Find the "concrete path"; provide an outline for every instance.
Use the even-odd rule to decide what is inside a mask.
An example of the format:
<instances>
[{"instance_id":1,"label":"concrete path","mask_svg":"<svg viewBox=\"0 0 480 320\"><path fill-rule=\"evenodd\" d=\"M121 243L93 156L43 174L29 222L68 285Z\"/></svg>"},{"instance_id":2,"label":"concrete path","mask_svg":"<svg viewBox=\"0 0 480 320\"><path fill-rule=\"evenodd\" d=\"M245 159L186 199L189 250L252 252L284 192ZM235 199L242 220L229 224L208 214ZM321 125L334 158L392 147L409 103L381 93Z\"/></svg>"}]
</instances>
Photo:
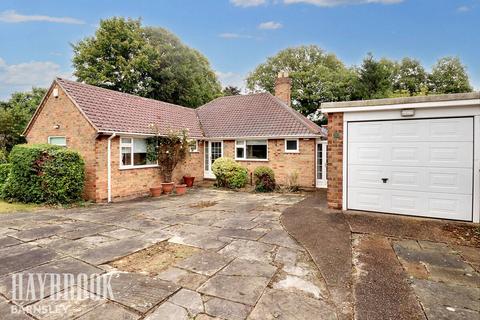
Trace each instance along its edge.
<instances>
[{"instance_id":1,"label":"concrete path","mask_svg":"<svg viewBox=\"0 0 480 320\"><path fill-rule=\"evenodd\" d=\"M480 319L480 234L474 225L446 221L354 212L343 213L326 209L325 193L318 192L307 199L285 210L282 221L287 230L308 250L323 276L341 317L360 319L453 319Z\"/></svg>"},{"instance_id":2,"label":"concrete path","mask_svg":"<svg viewBox=\"0 0 480 320\"><path fill-rule=\"evenodd\" d=\"M324 280L308 254L283 228L279 220L282 211L303 199L300 195L238 193L208 189L196 189L181 197L172 196L146 200L63 210L45 210L41 212L0 215L0 319L176 319L337 319L336 311ZM141 272L123 272L112 267L112 262L154 246L165 243L182 248L194 248L187 257L180 259L172 253L174 259L157 274ZM43 275L53 274L87 275L87 281L71 286L48 286L44 292L35 288L35 293L19 299L12 287L12 276L20 272ZM94 284L110 280L111 292L106 292ZM63 299L67 294L70 298L75 293L80 294L84 299ZM28 292L29 286L24 282L21 287Z\"/></svg>"}]
</instances>

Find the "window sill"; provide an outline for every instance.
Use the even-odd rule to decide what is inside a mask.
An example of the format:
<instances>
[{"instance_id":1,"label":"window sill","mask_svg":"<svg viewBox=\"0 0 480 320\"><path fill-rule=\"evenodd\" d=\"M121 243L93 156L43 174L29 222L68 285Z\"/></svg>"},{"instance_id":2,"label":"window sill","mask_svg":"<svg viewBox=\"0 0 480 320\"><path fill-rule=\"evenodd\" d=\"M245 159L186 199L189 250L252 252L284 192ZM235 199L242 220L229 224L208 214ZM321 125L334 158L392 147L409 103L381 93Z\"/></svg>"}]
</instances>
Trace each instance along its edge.
<instances>
[{"instance_id":1,"label":"window sill","mask_svg":"<svg viewBox=\"0 0 480 320\"><path fill-rule=\"evenodd\" d=\"M250 162L267 162L270 160L266 159L235 159L235 161Z\"/></svg>"},{"instance_id":2,"label":"window sill","mask_svg":"<svg viewBox=\"0 0 480 320\"><path fill-rule=\"evenodd\" d=\"M158 165L143 165L141 166L120 166L119 169L122 170L128 170L139 169L156 168L160 166Z\"/></svg>"},{"instance_id":3,"label":"window sill","mask_svg":"<svg viewBox=\"0 0 480 320\"><path fill-rule=\"evenodd\" d=\"M286 151L283 153L290 154L298 154L301 152L299 151Z\"/></svg>"},{"instance_id":4,"label":"window sill","mask_svg":"<svg viewBox=\"0 0 480 320\"><path fill-rule=\"evenodd\" d=\"M191 153L199 153L198 149L197 151L188 151Z\"/></svg>"}]
</instances>

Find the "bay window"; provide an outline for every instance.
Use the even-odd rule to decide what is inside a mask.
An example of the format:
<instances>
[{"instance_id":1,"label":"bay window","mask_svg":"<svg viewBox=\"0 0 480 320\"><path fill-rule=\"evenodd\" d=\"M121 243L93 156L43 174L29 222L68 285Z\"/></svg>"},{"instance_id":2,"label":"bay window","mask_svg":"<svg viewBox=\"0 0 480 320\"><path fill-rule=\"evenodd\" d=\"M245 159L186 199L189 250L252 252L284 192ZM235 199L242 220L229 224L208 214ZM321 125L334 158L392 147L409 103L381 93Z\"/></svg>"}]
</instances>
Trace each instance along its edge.
<instances>
[{"instance_id":1,"label":"bay window","mask_svg":"<svg viewBox=\"0 0 480 320\"><path fill-rule=\"evenodd\" d=\"M268 160L268 140L238 140L236 141L235 160Z\"/></svg>"},{"instance_id":2,"label":"bay window","mask_svg":"<svg viewBox=\"0 0 480 320\"><path fill-rule=\"evenodd\" d=\"M153 166L157 164L156 158L155 147L152 141L149 141L149 139L141 138L121 138L120 142L121 158L121 167L124 168L140 167L145 166Z\"/></svg>"}]
</instances>

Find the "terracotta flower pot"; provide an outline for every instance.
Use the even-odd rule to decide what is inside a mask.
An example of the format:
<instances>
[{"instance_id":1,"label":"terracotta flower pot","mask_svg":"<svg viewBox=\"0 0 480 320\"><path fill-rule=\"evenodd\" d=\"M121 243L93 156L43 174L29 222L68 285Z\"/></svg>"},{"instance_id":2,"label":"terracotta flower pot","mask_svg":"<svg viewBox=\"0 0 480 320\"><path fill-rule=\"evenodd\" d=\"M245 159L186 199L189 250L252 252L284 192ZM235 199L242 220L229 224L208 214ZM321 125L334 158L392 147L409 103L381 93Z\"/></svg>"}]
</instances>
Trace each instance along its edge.
<instances>
[{"instance_id":1,"label":"terracotta flower pot","mask_svg":"<svg viewBox=\"0 0 480 320\"><path fill-rule=\"evenodd\" d=\"M187 186L186 184L178 184L180 185L176 185L175 190L177 195L181 195L185 194L187 189L186 190Z\"/></svg>"},{"instance_id":2,"label":"terracotta flower pot","mask_svg":"<svg viewBox=\"0 0 480 320\"><path fill-rule=\"evenodd\" d=\"M174 182L169 182L167 183L161 183L163 191L164 192L162 193L169 194L173 191L175 184Z\"/></svg>"},{"instance_id":3,"label":"terracotta flower pot","mask_svg":"<svg viewBox=\"0 0 480 320\"><path fill-rule=\"evenodd\" d=\"M150 192L152 197L159 197L162 193L162 186L158 186L156 187L152 187L150 188Z\"/></svg>"},{"instance_id":4,"label":"terracotta flower pot","mask_svg":"<svg viewBox=\"0 0 480 320\"><path fill-rule=\"evenodd\" d=\"M189 186L189 188L193 186L194 181L195 177L191 176L185 176L183 177L184 183L185 183L188 188Z\"/></svg>"}]
</instances>

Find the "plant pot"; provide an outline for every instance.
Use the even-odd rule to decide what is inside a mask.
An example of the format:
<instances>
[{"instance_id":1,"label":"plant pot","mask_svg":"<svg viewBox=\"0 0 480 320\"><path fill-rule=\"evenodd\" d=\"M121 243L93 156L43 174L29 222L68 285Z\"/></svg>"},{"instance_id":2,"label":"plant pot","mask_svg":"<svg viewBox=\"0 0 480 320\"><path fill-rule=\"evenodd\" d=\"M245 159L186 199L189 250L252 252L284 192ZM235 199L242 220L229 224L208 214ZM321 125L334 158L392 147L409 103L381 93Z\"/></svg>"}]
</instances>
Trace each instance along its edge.
<instances>
[{"instance_id":1,"label":"plant pot","mask_svg":"<svg viewBox=\"0 0 480 320\"><path fill-rule=\"evenodd\" d=\"M167 183L161 183L163 191L164 192L162 193L169 194L173 191L175 184L174 182L169 182Z\"/></svg>"},{"instance_id":2,"label":"plant pot","mask_svg":"<svg viewBox=\"0 0 480 320\"><path fill-rule=\"evenodd\" d=\"M152 187L150 188L150 192L152 197L159 197L162 193L162 186L158 186L156 187Z\"/></svg>"},{"instance_id":3,"label":"plant pot","mask_svg":"<svg viewBox=\"0 0 480 320\"><path fill-rule=\"evenodd\" d=\"M178 184L180 185L176 185L175 190L177 195L181 195L185 194L187 189L186 190L187 186L186 184Z\"/></svg>"},{"instance_id":4,"label":"plant pot","mask_svg":"<svg viewBox=\"0 0 480 320\"><path fill-rule=\"evenodd\" d=\"M183 177L184 183L185 183L188 188L189 186L189 188L193 186L194 181L195 177L191 176L185 176Z\"/></svg>"}]
</instances>

